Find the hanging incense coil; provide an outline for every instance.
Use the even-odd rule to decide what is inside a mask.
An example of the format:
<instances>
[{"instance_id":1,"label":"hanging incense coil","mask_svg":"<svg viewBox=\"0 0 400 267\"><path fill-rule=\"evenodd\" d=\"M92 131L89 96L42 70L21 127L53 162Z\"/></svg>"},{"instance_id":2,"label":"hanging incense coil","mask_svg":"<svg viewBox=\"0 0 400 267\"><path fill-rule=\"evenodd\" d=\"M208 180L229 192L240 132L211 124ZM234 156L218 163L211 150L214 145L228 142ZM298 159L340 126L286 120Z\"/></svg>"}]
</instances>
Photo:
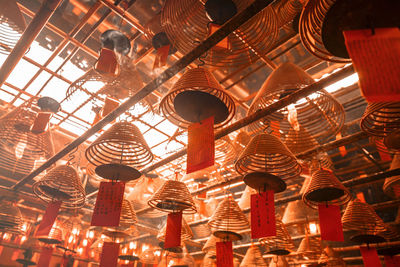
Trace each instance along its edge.
<instances>
[{"instance_id":1,"label":"hanging incense coil","mask_svg":"<svg viewBox=\"0 0 400 267\"><path fill-rule=\"evenodd\" d=\"M393 198L400 198L400 176L393 176L385 179L383 186L383 191L388 195ZM390 170L400 168L400 155L395 155L390 166Z\"/></svg>"},{"instance_id":2,"label":"hanging incense coil","mask_svg":"<svg viewBox=\"0 0 400 267\"><path fill-rule=\"evenodd\" d=\"M339 253L335 252L330 246L328 246L324 248L320 257L318 261L319 264L325 264L325 266L330 267L345 267L346 265L344 261L340 256Z\"/></svg>"},{"instance_id":3,"label":"hanging incense coil","mask_svg":"<svg viewBox=\"0 0 400 267\"><path fill-rule=\"evenodd\" d=\"M252 63L258 60L259 57L263 57L271 48L278 36L278 27L275 13L272 7L267 7L241 26L227 37L230 45L230 49L220 48L215 46L208 51L208 55L204 58L205 64L220 67L235 66ZM167 0L164 5L161 16L161 23L169 39L173 44L182 54L186 54L194 49L199 43L204 41L209 36L209 26L210 20L203 5L207 2L203 0ZM237 9L237 13L241 11L252 2L249 0L233 0Z\"/></svg>"},{"instance_id":4,"label":"hanging incense coil","mask_svg":"<svg viewBox=\"0 0 400 267\"><path fill-rule=\"evenodd\" d=\"M367 107L361 120L361 129L365 132L369 134L374 136L374 140L377 145L377 149L384 152L396 153L400 153L400 102L376 102L374 103L368 103Z\"/></svg>"},{"instance_id":5,"label":"hanging incense coil","mask_svg":"<svg viewBox=\"0 0 400 267\"><path fill-rule=\"evenodd\" d=\"M15 0L1 0L0 3L0 54L8 55L11 52L25 30L26 26L26 22Z\"/></svg>"},{"instance_id":6,"label":"hanging incense coil","mask_svg":"<svg viewBox=\"0 0 400 267\"><path fill-rule=\"evenodd\" d=\"M181 242L192 239L193 238L193 234L191 229L189 225L187 223L185 219L182 219L181 238ZM167 225L165 224L157 236L157 239L162 242L165 242L166 231Z\"/></svg>"},{"instance_id":7,"label":"hanging incense coil","mask_svg":"<svg viewBox=\"0 0 400 267\"><path fill-rule=\"evenodd\" d=\"M137 216L132 204L131 201L128 200L124 198L122 204L121 209L120 222L120 226L124 226L128 227L134 225L136 225L138 222Z\"/></svg>"},{"instance_id":8,"label":"hanging incense coil","mask_svg":"<svg viewBox=\"0 0 400 267\"><path fill-rule=\"evenodd\" d=\"M253 137L239 157L235 164L235 168L238 173L243 174L250 172L266 172L282 179L290 179L298 176L301 171L301 167L295 157L283 143L275 136L264 133Z\"/></svg>"},{"instance_id":9,"label":"hanging incense coil","mask_svg":"<svg viewBox=\"0 0 400 267\"><path fill-rule=\"evenodd\" d=\"M90 249L95 251L97 253L101 253L103 248L104 242L112 242L111 238L110 238L106 236L103 236L99 238L94 242L92 244L90 247Z\"/></svg>"},{"instance_id":10,"label":"hanging incense coil","mask_svg":"<svg viewBox=\"0 0 400 267\"><path fill-rule=\"evenodd\" d=\"M277 18L279 28L280 28L288 24L294 20L297 15L301 12L305 1L299 0L295 0L291 1L285 1L275 2L272 4L274 8Z\"/></svg>"},{"instance_id":11,"label":"hanging incense coil","mask_svg":"<svg viewBox=\"0 0 400 267\"><path fill-rule=\"evenodd\" d=\"M256 190L248 186L246 186L238 203L239 207L243 210L248 209L251 207L251 195L256 194L257 192Z\"/></svg>"},{"instance_id":12,"label":"hanging incense coil","mask_svg":"<svg viewBox=\"0 0 400 267\"><path fill-rule=\"evenodd\" d=\"M225 91L220 84L211 73L207 69L200 67L188 69L163 98L160 103L160 111L164 117L179 127L186 128L193 122L199 122L214 115L214 127L219 128L231 121L235 114L236 107L234 101L231 97L229 92Z\"/></svg>"},{"instance_id":13,"label":"hanging incense coil","mask_svg":"<svg viewBox=\"0 0 400 267\"><path fill-rule=\"evenodd\" d=\"M311 237L306 234L306 235L301 241L297 250L297 254L302 257L311 261L318 261L319 258L322 252L321 243L321 242L320 238L315 236Z\"/></svg>"},{"instance_id":14,"label":"hanging incense coil","mask_svg":"<svg viewBox=\"0 0 400 267\"><path fill-rule=\"evenodd\" d=\"M319 169L312 174L311 180L305 192L302 197L303 201L310 207L316 209L318 208L318 204L323 203L337 205L341 205L345 204L351 200L351 195L347 188L345 188L332 171L324 169Z\"/></svg>"},{"instance_id":15,"label":"hanging incense coil","mask_svg":"<svg viewBox=\"0 0 400 267\"><path fill-rule=\"evenodd\" d=\"M288 255L294 248L294 246L292 240L286 227L283 223L281 219L278 217L276 217L276 236L266 237L262 238L259 240L263 245L266 249L266 253L268 254L281 255Z\"/></svg>"},{"instance_id":16,"label":"hanging incense coil","mask_svg":"<svg viewBox=\"0 0 400 267\"><path fill-rule=\"evenodd\" d=\"M218 240L218 238L216 236L212 235L211 234L202 248L202 251L206 254L207 254L211 252L216 252L216 243Z\"/></svg>"},{"instance_id":17,"label":"hanging incense coil","mask_svg":"<svg viewBox=\"0 0 400 267\"><path fill-rule=\"evenodd\" d=\"M375 243L382 242L385 240L382 236L382 234L386 229L385 225L382 219L377 215L372 207L366 203L362 202L357 199L355 199L349 202L342 217L343 228L347 230L352 230L358 233L350 239L353 241L363 243Z\"/></svg>"},{"instance_id":18,"label":"hanging incense coil","mask_svg":"<svg viewBox=\"0 0 400 267\"><path fill-rule=\"evenodd\" d=\"M255 131L262 130L280 137L289 146L296 146L296 143L304 144L309 140L310 136L318 142L324 142L331 137L336 135L343 126L345 117L344 108L334 97L324 90L321 90L298 101L267 116L260 120L249 125L250 131ZM254 114L257 110L265 108L286 96L300 89L308 86L314 83L312 77L299 67L291 63L287 62L282 64L269 75L254 99L248 111L248 115ZM289 133L292 128L296 131L300 131L302 129L309 134L305 135Z\"/></svg>"},{"instance_id":19,"label":"hanging incense coil","mask_svg":"<svg viewBox=\"0 0 400 267\"><path fill-rule=\"evenodd\" d=\"M150 149L137 126L125 121L121 121L116 123L95 140L86 150L86 157L90 163L96 166L96 173L103 178L110 179L123 180L127 181L139 178L141 175L139 171L135 169L149 164L153 159L153 155L150 150Z\"/></svg>"},{"instance_id":20,"label":"hanging incense coil","mask_svg":"<svg viewBox=\"0 0 400 267\"><path fill-rule=\"evenodd\" d=\"M215 140L215 162L222 166L231 163L234 159L236 155L236 151L232 142L228 135L222 138Z\"/></svg>"},{"instance_id":21,"label":"hanging incense coil","mask_svg":"<svg viewBox=\"0 0 400 267\"><path fill-rule=\"evenodd\" d=\"M131 236L136 236L138 233L137 229L133 227L134 228L128 228L125 226L117 226L115 227L103 229L102 235L109 237L112 240L123 240Z\"/></svg>"},{"instance_id":22,"label":"hanging incense coil","mask_svg":"<svg viewBox=\"0 0 400 267\"><path fill-rule=\"evenodd\" d=\"M150 248L145 250L140 254L139 259L140 257L140 262L146 264L152 265L153 264L158 264L159 259L160 258L156 257L155 252L156 252L154 248Z\"/></svg>"},{"instance_id":23,"label":"hanging incense coil","mask_svg":"<svg viewBox=\"0 0 400 267\"><path fill-rule=\"evenodd\" d=\"M249 223L247 218L242 211L235 200L231 196L227 196L226 198L219 203L215 211L209 220L208 225L214 230L213 234L217 237L222 239L231 241L235 240L239 240L243 237L237 232L249 229Z\"/></svg>"},{"instance_id":24,"label":"hanging incense coil","mask_svg":"<svg viewBox=\"0 0 400 267\"><path fill-rule=\"evenodd\" d=\"M21 212L18 207L11 203L7 201L3 201L1 205L0 206L0 232L4 232L16 234L21 234L22 232L23 218Z\"/></svg>"},{"instance_id":25,"label":"hanging incense coil","mask_svg":"<svg viewBox=\"0 0 400 267\"><path fill-rule=\"evenodd\" d=\"M181 211L185 214L189 214L196 213L197 210L195 204L191 195L185 183L179 181L169 180L164 183L152 197L148 202L148 205L156 209L171 213L172 212Z\"/></svg>"},{"instance_id":26,"label":"hanging incense coil","mask_svg":"<svg viewBox=\"0 0 400 267\"><path fill-rule=\"evenodd\" d=\"M277 256L276 258L274 257L271 261L269 265L269 267L288 267L290 266L285 256Z\"/></svg>"},{"instance_id":27,"label":"hanging incense coil","mask_svg":"<svg viewBox=\"0 0 400 267\"><path fill-rule=\"evenodd\" d=\"M47 244L61 244L63 241L63 233L61 227L55 223L51 229L48 235L49 236L39 236L37 237L39 241L44 243Z\"/></svg>"},{"instance_id":28,"label":"hanging incense coil","mask_svg":"<svg viewBox=\"0 0 400 267\"><path fill-rule=\"evenodd\" d=\"M61 165L55 167L48 172L41 180L35 183L32 188L34 192L37 196L43 200L48 203L53 201L58 200L62 201L61 207L74 209L82 207L85 203L85 199L86 197L85 192L78 174L75 168L70 165Z\"/></svg>"},{"instance_id":29,"label":"hanging incense coil","mask_svg":"<svg viewBox=\"0 0 400 267\"><path fill-rule=\"evenodd\" d=\"M252 244L248 249L239 267L267 267L267 265L258 247L257 246Z\"/></svg>"}]
</instances>

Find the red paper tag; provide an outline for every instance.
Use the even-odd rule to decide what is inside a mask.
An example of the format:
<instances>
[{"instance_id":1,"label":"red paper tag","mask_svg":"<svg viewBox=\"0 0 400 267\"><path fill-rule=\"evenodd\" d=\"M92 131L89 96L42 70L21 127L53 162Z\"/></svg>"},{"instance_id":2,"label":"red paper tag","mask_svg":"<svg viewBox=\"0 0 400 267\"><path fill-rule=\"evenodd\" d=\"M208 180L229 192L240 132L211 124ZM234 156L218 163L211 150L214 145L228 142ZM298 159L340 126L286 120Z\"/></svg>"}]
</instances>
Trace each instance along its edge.
<instances>
[{"instance_id":1,"label":"red paper tag","mask_svg":"<svg viewBox=\"0 0 400 267\"><path fill-rule=\"evenodd\" d=\"M343 231L341 219L340 207L336 205L319 204L318 207L320 224L321 238L322 240L337 241L344 241Z\"/></svg>"},{"instance_id":2,"label":"red paper tag","mask_svg":"<svg viewBox=\"0 0 400 267\"><path fill-rule=\"evenodd\" d=\"M153 66L153 70L159 68L160 68L166 65L168 56L169 55L170 45L165 45L167 46L163 46L157 49L155 60Z\"/></svg>"},{"instance_id":3,"label":"red paper tag","mask_svg":"<svg viewBox=\"0 0 400 267\"><path fill-rule=\"evenodd\" d=\"M166 234L165 239L164 248L170 248L177 247L181 246L181 239L182 219L182 212L175 212L177 213L172 213L168 214L167 221Z\"/></svg>"},{"instance_id":4,"label":"red paper tag","mask_svg":"<svg viewBox=\"0 0 400 267\"><path fill-rule=\"evenodd\" d=\"M358 192L356 195L357 199L361 201L362 203L366 203L365 197L363 192Z\"/></svg>"},{"instance_id":5,"label":"red paper tag","mask_svg":"<svg viewBox=\"0 0 400 267\"><path fill-rule=\"evenodd\" d=\"M255 194L251 195L251 235L253 239L258 238L272 236L276 236L276 223L275 214L274 197L274 193L271 189L267 191L259 194Z\"/></svg>"},{"instance_id":6,"label":"red paper tag","mask_svg":"<svg viewBox=\"0 0 400 267\"><path fill-rule=\"evenodd\" d=\"M386 267L399 267L400 265L400 256L386 256L388 255L384 256L385 264Z\"/></svg>"},{"instance_id":7,"label":"red paper tag","mask_svg":"<svg viewBox=\"0 0 400 267\"><path fill-rule=\"evenodd\" d=\"M207 197L207 191L202 192L201 194L197 195L197 198L202 199L206 199ZM198 188L199 190L207 186L203 184L198 184Z\"/></svg>"},{"instance_id":8,"label":"red paper tag","mask_svg":"<svg viewBox=\"0 0 400 267\"><path fill-rule=\"evenodd\" d=\"M91 222L91 226L119 226L120 216L123 197L124 193L125 183L123 182L101 182L98 193L95 206L93 213Z\"/></svg>"},{"instance_id":9,"label":"red paper tag","mask_svg":"<svg viewBox=\"0 0 400 267\"><path fill-rule=\"evenodd\" d=\"M211 117L204 120L200 123L194 123L188 126L188 132L187 160L187 174L214 165L215 156L215 152L214 129L213 130L214 123L214 119L215 118Z\"/></svg>"},{"instance_id":10,"label":"red paper tag","mask_svg":"<svg viewBox=\"0 0 400 267\"><path fill-rule=\"evenodd\" d=\"M380 260L377 253L376 249L371 247L370 248L366 247L361 247L360 245L360 249L365 267L377 267L381 266Z\"/></svg>"},{"instance_id":11,"label":"red paper tag","mask_svg":"<svg viewBox=\"0 0 400 267\"><path fill-rule=\"evenodd\" d=\"M343 32L348 53L352 60L353 65L359 76L359 82L362 93L368 102L389 102L400 101L400 36L400 30L396 27L394 28L376 28L374 34L370 29L345 31Z\"/></svg>"},{"instance_id":12,"label":"red paper tag","mask_svg":"<svg viewBox=\"0 0 400 267\"><path fill-rule=\"evenodd\" d=\"M232 242L228 241L230 242L216 242L216 254L217 258L216 261L217 267L233 267L233 257Z\"/></svg>"},{"instance_id":13,"label":"red paper tag","mask_svg":"<svg viewBox=\"0 0 400 267\"><path fill-rule=\"evenodd\" d=\"M216 48L220 48L229 50L231 48L230 43L228 37L225 38L215 45ZM216 24L210 23L209 30L209 35L211 35L215 33L221 26Z\"/></svg>"},{"instance_id":14,"label":"red paper tag","mask_svg":"<svg viewBox=\"0 0 400 267\"><path fill-rule=\"evenodd\" d=\"M31 128L31 132L37 134L42 133L46 130L51 117L52 113L48 112L39 112L36 117Z\"/></svg>"},{"instance_id":15,"label":"red paper tag","mask_svg":"<svg viewBox=\"0 0 400 267\"><path fill-rule=\"evenodd\" d=\"M379 155L382 161L385 162L392 161L392 158L390 154L383 152L378 150Z\"/></svg>"},{"instance_id":16,"label":"red paper tag","mask_svg":"<svg viewBox=\"0 0 400 267\"><path fill-rule=\"evenodd\" d=\"M53 251L53 247L42 247L42 251L41 251L39 260L37 266L38 267L48 267L52 256Z\"/></svg>"},{"instance_id":17,"label":"red paper tag","mask_svg":"<svg viewBox=\"0 0 400 267\"><path fill-rule=\"evenodd\" d=\"M100 258L100 267L116 267L118 262L119 250L120 245L119 243L109 242L104 242L101 255Z\"/></svg>"},{"instance_id":18,"label":"red paper tag","mask_svg":"<svg viewBox=\"0 0 400 267\"><path fill-rule=\"evenodd\" d=\"M96 71L101 72L99 73L107 74L115 76L118 74L119 68L118 62L115 54L114 51L107 48L102 48L97 62L96 62L94 67Z\"/></svg>"},{"instance_id":19,"label":"red paper tag","mask_svg":"<svg viewBox=\"0 0 400 267\"><path fill-rule=\"evenodd\" d=\"M41 222L36 231L35 236L48 236L58 214L60 207L62 203L61 201L57 201L53 202L50 202L47 207L44 215Z\"/></svg>"}]
</instances>

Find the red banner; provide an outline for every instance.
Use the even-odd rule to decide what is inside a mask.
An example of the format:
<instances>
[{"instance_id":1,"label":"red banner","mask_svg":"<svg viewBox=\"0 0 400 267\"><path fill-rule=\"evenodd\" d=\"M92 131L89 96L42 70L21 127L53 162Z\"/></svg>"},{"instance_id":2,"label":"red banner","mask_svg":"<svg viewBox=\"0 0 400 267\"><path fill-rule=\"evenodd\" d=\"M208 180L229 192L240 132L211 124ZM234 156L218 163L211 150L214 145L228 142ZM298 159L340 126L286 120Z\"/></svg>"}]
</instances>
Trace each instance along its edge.
<instances>
[{"instance_id":1,"label":"red banner","mask_svg":"<svg viewBox=\"0 0 400 267\"><path fill-rule=\"evenodd\" d=\"M274 197L274 193L271 189L267 191L259 194L255 194L251 195L251 236L253 239L271 236L276 236L276 223L275 214Z\"/></svg>"},{"instance_id":2,"label":"red banner","mask_svg":"<svg viewBox=\"0 0 400 267\"><path fill-rule=\"evenodd\" d=\"M386 256L388 255L384 256L385 264L386 267L399 267L400 265L400 256Z\"/></svg>"},{"instance_id":3,"label":"red banner","mask_svg":"<svg viewBox=\"0 0 400 267\"><path fill-rule=\"evenodd\" d=\"M119 243L109 242L104 242L101 255L100 258L100 263L99 267L116 267L118 262L119 250L120 245Z\"/></svg>"},{"instance_id":4,"label":"red banner","mask_svg":"<svg viewBox=\"0 0 400 267\"><path fill-rule=\"evenodd\" d=\"M321 236L321 240L335 241L339 241L344 242L343 229L341 219L340 207L336 205L319 204L318 206L320 226Z\"/></svg>"},{"instance_id":5,"label":"red banner","mask_svg":"<svg viewBox=\"0 0 400 267\"><path fill-rule=\"evenodd\" d=\"M119 226L120 216L123 197L124 193L125 183L123 182L101 182L98 193L95 206L93 213L91 222L91 226Z\"/></svg>"},{"instance_id":6,"label":"red banner","mask_svg":"<svg viewBox=\"0 0 400 267\"><path fill-rule=\"evenodd\" d=\"M400 101L400 36L400 29L396 27L392 28L376 28L373 33L371 29L359 30L352 30L343 32L348 53L352 60L353 65L358 74L360 87L362 93L368 102L391 102Z\"/></svg>"},{"instance_id":7,"label":"red banner","mask_svg":"<svg viewBox=\"0 0 400 267\"><path fill-rule=\"evenodd\" d=\"M177 247L181 246L181 239L182 219L182 212L175 212L177 213L172 213L168 214L167 220L166 233L165 239L164 248L170 248Z\"/></svg>"},{"instance_id":8,"label":"red banner","mask_svg":"<svg viewBox=\"0 0 400 267\"><path fill-rule=\"evenodd\" d=\"M42 247L42 251L41 251L39 260L37 266L38 267L47 267L49 266L53 251L53 248L51 247Z\"/></svg>"},{"instance_id":9,"label":"red banner","mask_svg":"<svg viewBox=\"0 0 400 267\"><path fill-rule=\"evenodd\" d=\"M217 267L233 267L233 255L232 242L228 241L230 242L216 242L216 254L217 258L216 261Z\"/></svg>"},{"instance_id":10,"label":"red banner","mask_svg":"<svg viewBox=\"0 0 400 267\"><path fill-rule=\"evenodd\" d=\"M371 247L370 248L366 247L360 247L360 249L365 267L380 267L381 265L380 260L377 253L376 249Z\"/></svg>"},{"instance_id":11,"label":"red banner","mask_svg":"<svg viewBox=\"0 0 400 267\"><path fill-rule=\"evenodd\" d=\"M191 173L195 171L203 169L210 166L214 165L215 155L214 128L213 130L214 122L214 117L211 117L204 120L200 123L194 123L188 126L188 132L187 159L187 174Z\"/></svg>"},{"instance_id":12,"label":"red banner","mask_svg":"<svg viewBox=\"0 0 400 267\"><path fill-rule=\"evenodd\" d=\"M156 54L155 60L153 66L153 70L159 68L160 68L166 65L168 56L169 55L170 45L166 45L157 49Z\"/></svg>"},{"instance_id":13,"label":"red banner","mask_svg":"<svg viewBox=\"0 0 400 267\"><path fill-rule=\"evenodd\" d=\"M48 236L58 214L60 207L62 203L61 201L57 201L53 202L50 202L47 207L44 215L41 222L36 231L35 236Z\"/></svg>"}]
</instances>

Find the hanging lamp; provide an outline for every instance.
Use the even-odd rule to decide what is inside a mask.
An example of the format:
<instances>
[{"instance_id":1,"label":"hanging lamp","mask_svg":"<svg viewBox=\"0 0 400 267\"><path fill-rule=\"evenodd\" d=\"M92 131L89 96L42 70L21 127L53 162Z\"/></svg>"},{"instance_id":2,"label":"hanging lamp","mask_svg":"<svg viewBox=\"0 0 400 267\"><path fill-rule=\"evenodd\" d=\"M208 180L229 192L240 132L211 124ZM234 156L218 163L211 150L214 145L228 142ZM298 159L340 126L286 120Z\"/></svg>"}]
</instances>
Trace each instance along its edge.
<instances>
[{"instance_id":1,"label":"hanging lamp","mask_svg":"<svg viewBox=\"0 0 400 267\"><path fill-rule=\"evenodd\" d=\"M8 55L13 49L16 44L24 31L26 27L26 23L24 18L18 6L16 1L12 0L1 0L0 3L0 54Z\"/></svg>"},{"instance_id":2,"label":"hanging lamp","mask_svg":"<svg viewBox=\"0 0 400 267\"><path fill-rule=\"evenodd\" d=\"M199 122L212 116L214 117L214 128L221 127L229 122L235 116L235 104L229 92L225 91L209 70L201 67L188 69L163 98L160 103L160 110L164 117L181 128L187 128L189 124Z\"/></svg>"},{"instance_id":3,"label":"hanging lamp","mask_svg":"<svg viewBox=\"0 0 400 267\"><path fill-rule=\"evenodd\" d=\"M288 255L294 247L292 240L286 228L281 219L277 216L276 219L276 236L266 237L262 238L259 240L263 245L266 249L266 253L268 254L279 255Z\"/></svg>"},{"instance_id":4,"label":"hanging lamp","mask_svg":"<svg viewBox=\"0 0 400 267\"><path fill-rule=\"evenodd\" d=\"M267 267L267 265L259 249L256 245L252 244L251 245L248 249L239 267Z\"/></svg>"}]
</instances>

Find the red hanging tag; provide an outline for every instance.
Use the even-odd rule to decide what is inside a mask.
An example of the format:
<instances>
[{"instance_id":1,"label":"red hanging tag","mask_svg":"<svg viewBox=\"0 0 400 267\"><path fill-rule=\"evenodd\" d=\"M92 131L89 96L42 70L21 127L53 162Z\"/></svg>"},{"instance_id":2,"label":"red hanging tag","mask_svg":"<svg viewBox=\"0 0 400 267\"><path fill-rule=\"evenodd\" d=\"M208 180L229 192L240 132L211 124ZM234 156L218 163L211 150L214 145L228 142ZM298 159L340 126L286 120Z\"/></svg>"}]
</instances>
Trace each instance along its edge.
<instances>
[{"instance_id":1,"label":"red hanging tag","mask_svg":"<svg viewBox=\"0 0 400 267\"><path fill-rule=\"evenodd\" d=\"M344 240L342 224L341 219L340 207L336 205L319 204L318 206L320 226L321 236L321 240L335 241L339 241L343 242Z\"/></svg>"},{"instance_id":2,"label":"red hanging tag","mask_svg":"<svg viewBox=\"0 0 400 267\"><path fill-rule=\"evenodd\" d=\"M341 156L344 157L347 155L347 151L345 146L341 146L338 148ZM340 132L336 134L336 140L338 140L342 138L342 136Z\"/></svg>"},{"instance_id":3,"label":"red hanging tag","mask_svg":"<svg viewBox=\"0 0 400 267\"><path fill-rule=\"evenodd\" d=\"M167 221L166 233L165 238L164 248L168 248L179 247L181 246L181 239L182 219L182 212L175 212L177 213L172 213L168 214Z\"/></svg>"},{"instance_id":4,"label":"red hanging tag","mask_svg":"<svg viewBox=\"0 0 400 267\"><path fill-rule=\"evenodd\" d=\"M364 264L365 267L377 267L381 266L380 260L377 253L376 249L371 247L364 247L360 246L360 249Z\"/></svg>"},{"instance_id":5,"label":"red hanging tag","mask_svg":"<svg viewBox=\"0 0 400 267\"><path fill-rule=\"evenodd\" d=\"M368 102L391 102L400 101L400 46L400 29L396 27L394 28L376 28L373 33L371 29L345 31L343 32L348 53L352 60L353 65L358 74L361 92Z\"/></svg>"},{"instance_id":6,"label":"red hanging tag","mask_svg":"<svg viewBox=\"0 0 400 267\"><path fill-rule=\"evenodd\" d=\"M390 256L386 255L385 257L384 255L385 265L387 267L399 267L400 265L400 256Z\"/></svg>"},{"instance_id":7,"label":"red hanging tag","mask_svg":"<svg viewBox=\"0 0 400 267\"><path fill-rule=\"evenodd\" d=\"M119 243L109 242L104 242L101 255L100 258L100 263L99 267L116 267L118 262L119 250L120 245Z\"/></svg>"},{"instance_id":8,"label":"red hanging tag","mask_svg":"<svg viewBox=\"0 0 400 267\"><path fill-rule=\"evenodd\" d=\"M95 206L93 213L91 222L91 226L119 226L120 216L123 197L124 193L125 183L123 182L101 182L98 193Z\"/></svg>"},{"instance_id":9,"label":"red hanging tag","mask_svg":"<svg viewBox=\"0 0 400 267\"><path fill-rule=\"evenodd\" d=\"M106 74L114 76L118 75L119 69L119 67L117 59L115 54L114 51L107 48L102 48L97 62L95 64L94 69L99 72L103 74Z\"/></svg>"},{"instance_id":10,"label":"red hanging tag","mask_svg":"<svg viewBox=\"0 0 400 267\"><path fill-rule=\"evenodd\" d=\"M202 199L206 199L207 197L207 191L202 192L201 194L197 195L197 198ZM203 184L198 184L198 188L199 190L207 186Z\"/></svg>"},{"instance_id":11,"label":"red hanging tag","mask_svg":"<svg viewBox=\"0 0 400 267\"><path fill-rule=\"evenodd\" d=\"M39 112L36 117L31 128L31 132L37 134L42 133L46 131L51 117L52 113L48 112Z\"/></svg>"},{"instance_id":12,"label":"red hanging tag","mask_svg":"<svg viewBox=\"0 0 400 267\"><path fill-rule=\"evenodd\" d=\"M166 65L168 56L169 55L170 45L165 45L167 46L163 46L157 49L156 54L155 60L153 66L153 70L159 68L160 68Z\"/></svg>"},{"instance_id":13,"label":"red hanging tag","mask_svg":"<svg viewBox=\"0 0 400 267\"><path fill-rule=\"evenodd\" d=\"M270 121L271 133L273 135L279 138L280 138L280 130L279 132L280 126L280 122L278 121Z\"/></svg>"},{"instance_id":14,"label":"red hanging tag","mask_svg":"<svg viewBox=\"0 0 400 267\"><path fill-rule=\"evenodd\" d=\"M362 203L366 203L365 197L363 192L358 192L356 195L357 199L361 201Z\"/></svg>"},{"instance_id":15,"label":"red hanging tag","mask_svg":"<svg viewBox=\"0 0 400 267\"><path fill-rule=\"evenodd\" d=\"M105 100L104 105L102 109L102 111L101 116L104 117L106 116L120 105L120 103L116 100L113 99L109 97L108 96Z\"/></svg>"},{"instance_id":16,"label":"red hanging tag","mask_svg":"<svg viewBox=\"0 0 400 267\"><path fill-rule=\"evenodd\" d=\"M392 158L390 154L383 152L378 150L379 155L382 161L385 162L392 161Z\"/></svg>"},{"instance_id":17,"label":"red hanging tag","mask_svg":"<svg viewBox=\"0 0 400 267\"><path fill-rule=\"evenodd\" d=\"M259 194L255 194L251 195L251 235L253 239L271 236L276 236L276 223L275 214L274 197L274 193L271 189L267 191Z\"/></svg>"},{"instance_id":18,"label":"red hanging tag","mask_svg":"<svg viewBox=\"0 0 400 267\"><path fill-rule=\"evenodd\" d=\"M61 201L57 201L53 202L50 202L47 207L44 215L41 222L36 231L35 236L48 236L58 214L60 207L62 203Z\"/></svg>"},{"instance_id":19,"label":"red hanging tag","mask_svg":"<svg viewBox=\"0 0 400 267\"><path fill-rule=\"evenodd\" d=\"M40 252L40 257L38 262L37 267L47 267L49 266L53 251L53 247L42 247L41 254Z\"/></svg>"},{"instance_id":20,"label":"red hanging tag","mask_svg":"<svg viewBox=\"0 0 400 267\"><path fill-rule=\"evenodd\" d=\"M225 38L215 45L216 48L220 48L230 50L231 48L231 46L228 37ZM217 24L210 23L209 26L209 36L213 34L219 29L221 28L221 26Z\"/></svg>"},{"instance_id":21,"label":"red hanging tag","mask_svg":"<svg viewBox=\"0 0 400 267\"><path fill-rule=\"evenodd\" d=\"M232 242L228 241L229 242L216 242L216 257L217 257L216 261L217 267L233 267L233 255Z\"/></svg>"},{"instance_id":22,"label":"red hanging tag","mask_svg":"<svg viewBox=\"0 0 400 267\"><path fill-rule=\"evenodd\" d=\"M188 126L188 132L187 160L187 174L214 165L215 155L214 128L213 130L214 122L214 117L211 117L204 120L200 123L194 123Z\"/></svg>"}]
</instances>

